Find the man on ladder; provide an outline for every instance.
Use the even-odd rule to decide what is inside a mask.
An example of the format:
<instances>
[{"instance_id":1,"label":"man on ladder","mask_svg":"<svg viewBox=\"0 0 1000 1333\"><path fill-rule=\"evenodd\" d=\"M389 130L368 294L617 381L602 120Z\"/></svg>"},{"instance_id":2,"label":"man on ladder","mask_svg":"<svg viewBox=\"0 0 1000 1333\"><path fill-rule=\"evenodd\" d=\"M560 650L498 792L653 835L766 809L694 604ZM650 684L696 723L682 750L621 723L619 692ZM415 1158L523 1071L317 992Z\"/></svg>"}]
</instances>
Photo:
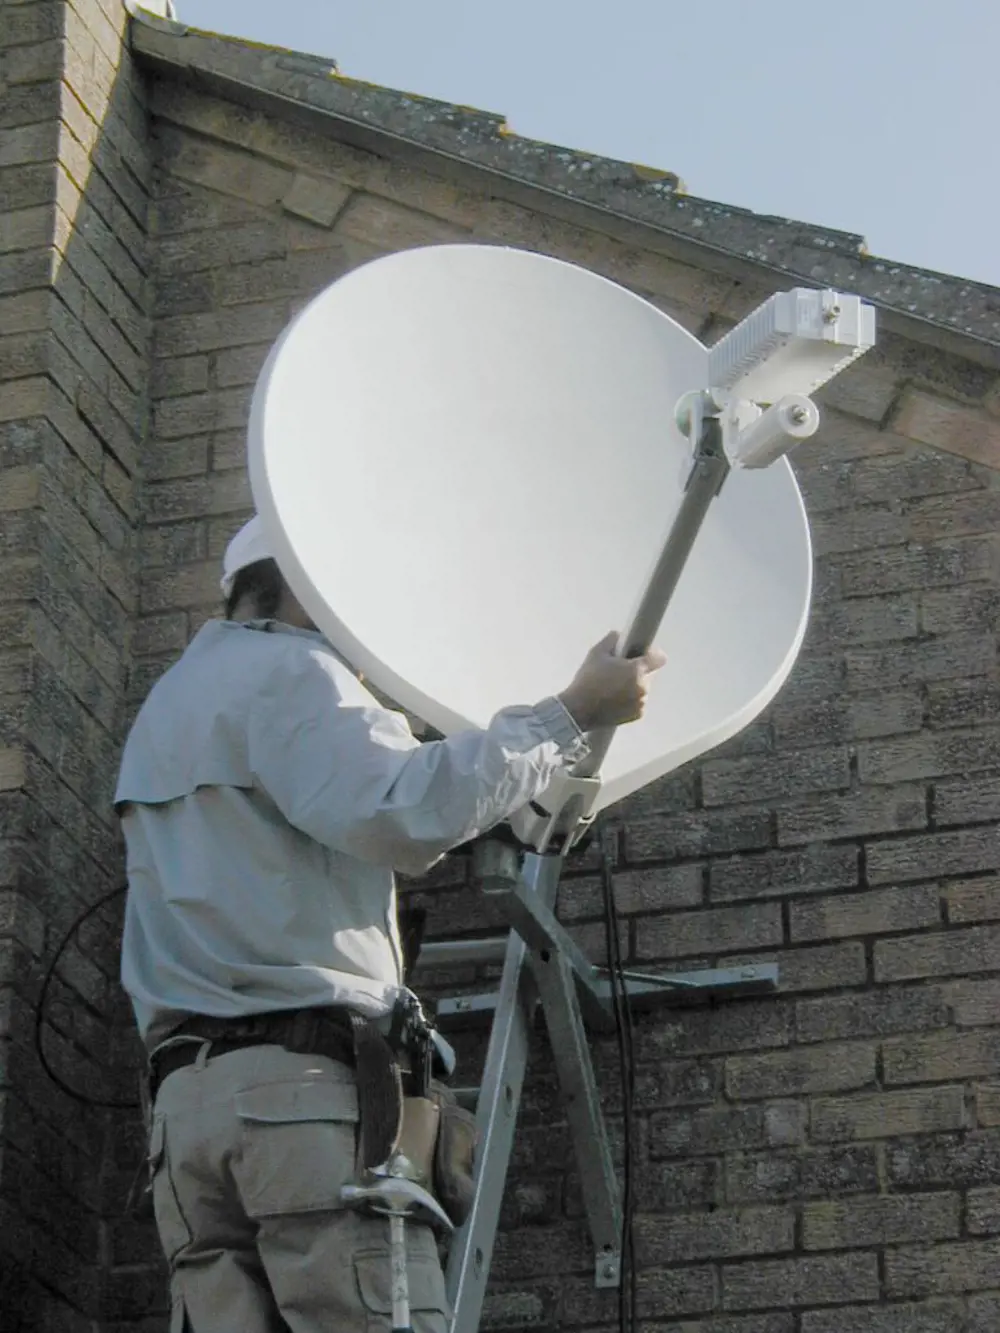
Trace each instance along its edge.
<instances>
[{"instance_id":1,"label":"man on ladder","mask_svg":"<svg viewBox=\"0 0 1000 1333\"><path fill-rule=\"evenodd\" d=\"M231 540L222 566L226 619L209 621L149 694L125 745L116 798L126 844L129 883L121 971L149 1057L150 1172L157 1229L171 1273L172 1333L364 1333L400 1320L390 1296L390 1228L384 1220L347 1205L378 1188L355 1183L399 1149L403 1098L426 1099L435 1058L431 1031L403 982L393 871L421 875L449 850L505 821L587 753L586 732L633 721L642 713L649 677L664 661L655 650L629 661L615 655L616 634L594 646L567 689L534 705L503 708L486 729L420 744L401 715L380 705L320 635L283 580L255 517ZM445 1333L448 1305L432 1228L410 1223L403 1274L414 1333ZM419 1216L437 1216L454 1204L439 1146L431 1141L422 1178L437 1194Z\"/></svg>"}]
</instances>

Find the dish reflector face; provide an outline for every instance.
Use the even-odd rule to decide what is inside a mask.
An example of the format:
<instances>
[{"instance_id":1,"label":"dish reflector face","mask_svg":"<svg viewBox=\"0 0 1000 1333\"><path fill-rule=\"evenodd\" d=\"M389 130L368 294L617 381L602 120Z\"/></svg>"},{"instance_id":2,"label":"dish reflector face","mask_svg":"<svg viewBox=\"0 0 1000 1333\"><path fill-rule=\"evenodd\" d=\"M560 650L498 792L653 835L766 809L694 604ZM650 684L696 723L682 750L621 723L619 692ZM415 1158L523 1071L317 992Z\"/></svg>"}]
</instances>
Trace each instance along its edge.
<instances>
[{"instance_id":1,"label":"dish reflector face","mask_svg":"<svg viewBox=\"0 0 1000 1333\"><path fill-rule=\"evenodd\" d=\"M249 440L251 487L276 557L298 598L337 650L377 688L445 734L486 723L503 705L533 702L566 687L590 646L611 628L624 628L678 510L691 452L673 422L679 396L707 385L707 348L656 308L618 286L572 265L524 251L473 245L433 247L397 253L356 269L320 294L293 321L274 348L255 390ZM644 720L619 729L603 766L600 808L734 735L773 697L790 670L805 630L811 586L810 545L804 509L789 465L783 460L761 471L734 471L712 505L657 638L669 662L654 678Z\"/></svg>"}]
</instances>

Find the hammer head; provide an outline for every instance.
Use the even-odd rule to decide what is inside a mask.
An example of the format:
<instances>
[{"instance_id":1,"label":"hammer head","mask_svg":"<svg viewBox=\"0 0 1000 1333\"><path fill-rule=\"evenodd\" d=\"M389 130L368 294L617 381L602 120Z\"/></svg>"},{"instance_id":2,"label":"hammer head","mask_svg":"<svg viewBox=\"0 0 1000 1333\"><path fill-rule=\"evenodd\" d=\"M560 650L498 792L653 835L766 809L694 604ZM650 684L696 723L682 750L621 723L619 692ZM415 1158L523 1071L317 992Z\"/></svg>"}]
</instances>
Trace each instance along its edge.
<instances>
[{"instance_id":1,"label":"hammer head","mask_svg":"<svg viewBox=\"0 0 1000 1333\"><path fill-rule=\"evenodd\" d=\"M449 1231L454 1229L449 1218L432 1194L414 1181L404 1178L387 1175L370 1177L363 1183L346 1185L341 1191L341 1201L351 1208L387 1215L395 1215L441 1227Z\"/></svg>"}]
</instances>

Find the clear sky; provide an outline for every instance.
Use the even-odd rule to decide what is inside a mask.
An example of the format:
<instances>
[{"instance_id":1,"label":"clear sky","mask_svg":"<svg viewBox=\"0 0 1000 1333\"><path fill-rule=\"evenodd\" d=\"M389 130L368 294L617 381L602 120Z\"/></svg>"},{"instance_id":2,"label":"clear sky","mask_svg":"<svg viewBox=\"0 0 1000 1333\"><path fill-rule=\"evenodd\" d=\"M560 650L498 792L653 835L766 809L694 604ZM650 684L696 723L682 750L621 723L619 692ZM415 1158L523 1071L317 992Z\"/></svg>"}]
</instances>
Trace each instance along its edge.
<instances>
[{"instance_id":1,"label":"clear sky","mask_svg":"<svg viewBox=\"0 0 1000 1333\"><path fill-rule=\"evenodd\" d=\"M676 172L693 195L865 235L872 254L1000 286L998 107L1000 103L1000 4L993 0L657 0L175 0L182 22L331 57L346 75L503 114L518 134Z\"/></svg>"}]
</instances>

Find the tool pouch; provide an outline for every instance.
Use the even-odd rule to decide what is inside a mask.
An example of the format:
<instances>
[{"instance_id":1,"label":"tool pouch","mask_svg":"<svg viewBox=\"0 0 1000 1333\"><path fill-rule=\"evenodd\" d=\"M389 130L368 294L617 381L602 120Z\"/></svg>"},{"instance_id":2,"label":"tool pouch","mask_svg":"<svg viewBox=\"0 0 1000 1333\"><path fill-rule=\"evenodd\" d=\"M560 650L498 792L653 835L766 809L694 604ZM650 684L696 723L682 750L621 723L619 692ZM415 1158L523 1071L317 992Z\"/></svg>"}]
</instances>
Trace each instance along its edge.
<instances>
[{"instance_id":1,"label":"tool pouch","mask_svg":"<svg viewBox=\"0 0 1000 1333\"><path fill-rule=\"evenodd\" d=\"M440 1121L435 1150L433 1168L434 1191L441 1205L455 1226L460 1227L469 1215L475 1196L474 1163L477 1136L474 1116L458 1104L453 1092L435 1080L431 1085L430 1097L438 1103Z\"/></svg>"},{"instance_id":2,"label":"tool pouch","mask_svg":"<svg viewBox=\"0 0 1000 1333\"><path fill-rule=\"evenodd\" d=\"M401 1164L407 1178L434 1193L434 1165L441 1120L440 1106L436 1100L430 1097L405 1097L403 1101L402 1122L396 1149L397 1155L405 1160Z\"/></svg>"},{"instance_id":3,"label":"tool pouch","mask_svg":"<svg viewBox=\"0 0 1000 1333\"><path fill-rule=\"evenodd\" d=\"M471 1209L475 1189L473 1177L474 1153L476 1139L475 1118L458 1104L453 1093L437 1081L431 1083L428 1097L404 1097L401 1129L396 1150L398 1165L409 1179L429 1190L436 1198L455 1227L462 1226Z\"/></svg>"}]
</instances>

